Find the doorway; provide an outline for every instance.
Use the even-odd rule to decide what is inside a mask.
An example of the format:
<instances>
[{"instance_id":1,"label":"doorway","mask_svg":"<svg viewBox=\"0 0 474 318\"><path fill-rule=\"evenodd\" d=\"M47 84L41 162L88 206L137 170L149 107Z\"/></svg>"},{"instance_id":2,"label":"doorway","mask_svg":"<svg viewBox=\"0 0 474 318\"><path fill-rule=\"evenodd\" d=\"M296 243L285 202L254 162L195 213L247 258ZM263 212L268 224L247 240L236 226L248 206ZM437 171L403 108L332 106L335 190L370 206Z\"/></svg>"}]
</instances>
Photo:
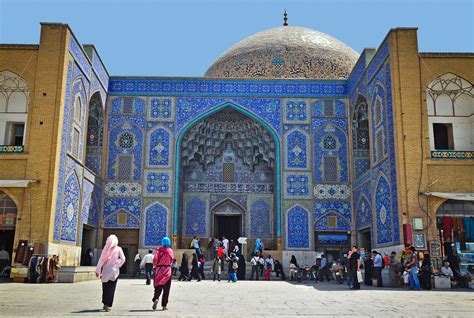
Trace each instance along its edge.
<instances>
[{"instance_id":1,"label":"doorway","mask_svg":"<svg viewBox=\"0 0 474 318\"><path fill-rule=\"evenodd\" d=\"M214 232L220 239L224 235L230 240L236 241L238 238L242 236L242 215L222 215L216 214L215 217L214 228Z\"/></svg>"},{"instance_id":2,"label":"doorway","mask_svg":"<svg viewBox=\"0 0 474 318\"><path fill-rule=\"evenodd\" d=\"M371 241L372 243L371 234L371 230L372 229L369 228L359 231L359 247L360 249L364 249L367 251L371 251Z\"/></svg>"}]
</instances>

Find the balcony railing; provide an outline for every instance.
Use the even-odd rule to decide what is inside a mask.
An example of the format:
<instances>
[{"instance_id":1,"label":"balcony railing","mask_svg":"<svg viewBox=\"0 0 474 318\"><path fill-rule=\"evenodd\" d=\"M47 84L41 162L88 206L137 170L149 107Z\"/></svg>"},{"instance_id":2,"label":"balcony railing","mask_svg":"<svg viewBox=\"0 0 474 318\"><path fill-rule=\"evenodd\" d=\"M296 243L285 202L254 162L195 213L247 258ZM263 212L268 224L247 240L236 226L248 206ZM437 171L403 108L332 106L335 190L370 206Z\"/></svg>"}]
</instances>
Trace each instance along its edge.
<instances>
[{"instance_id":1,"label":"balcony railing","mask_svg":"<svg viewBox=\"0 0 474 318\"><path fill-rule=\"evenodd\" d=\"M0 145L0 154L11 153L23 153L24 149L24 146L6 145Z\"/></svg>"},{"instance_id":2,"label":"balcony railing","mask_svg":"<svg viewBox=\"0 0 474 318\"><path fill-rule=\"evenodd\" d=\"M466 151L446 150L434 150L436 151L431 151L431 158L436 159L474 159L474 151Z\"/></svg>"}]
</instances>

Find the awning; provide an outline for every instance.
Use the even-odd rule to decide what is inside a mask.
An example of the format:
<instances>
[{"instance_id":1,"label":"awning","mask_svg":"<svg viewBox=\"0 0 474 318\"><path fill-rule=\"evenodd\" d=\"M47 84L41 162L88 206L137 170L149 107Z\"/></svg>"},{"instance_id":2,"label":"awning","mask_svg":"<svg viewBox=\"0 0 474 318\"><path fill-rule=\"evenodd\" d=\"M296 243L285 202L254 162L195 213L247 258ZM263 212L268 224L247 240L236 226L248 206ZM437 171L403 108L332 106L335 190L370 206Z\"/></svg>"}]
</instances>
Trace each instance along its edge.
<instances>
[{"instance_id":1,"label":"awning","mask_svg":"<svg viewBox=\"0 0 474 318\"><path fill-rule=\"evenodd\" d=\"M425 192L422 194L429 196L434 196L442 198L449 199L464 201L474 201L474 193L467 193L447 192Z\"/></svg>"},{"instance_id":2,"label":"awning","mask_svg":"<svg viewBox=\"0 0 474 318\"><path fill-rule=\"evenodd\" d=\"M38 181L36 180L0 180L0 187L26 187L31 183L35 183Z\"/></svg>"}]
</instances>

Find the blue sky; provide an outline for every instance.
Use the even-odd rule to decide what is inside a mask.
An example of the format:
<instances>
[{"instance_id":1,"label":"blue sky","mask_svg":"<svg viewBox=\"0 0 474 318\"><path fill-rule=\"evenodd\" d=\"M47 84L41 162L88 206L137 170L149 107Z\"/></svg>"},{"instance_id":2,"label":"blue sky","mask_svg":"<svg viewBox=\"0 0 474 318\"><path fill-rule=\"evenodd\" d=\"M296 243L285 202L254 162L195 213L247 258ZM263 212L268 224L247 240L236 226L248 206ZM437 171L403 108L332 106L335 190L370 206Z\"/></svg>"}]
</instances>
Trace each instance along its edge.
<instances>
[{"instance_id":1,"label":"blue sky","mask_svg":"<svg viewBox=\"0 0 474 318\"><path fill-rule=\"evenodd\" d=\"M330 1L308 0L243 0L239 1L225 0L154 0L81 0L54 0L0 0L0 43L39 43L40 22L60 22L69 24L81 43L95 44L111 75L176 76L202 76L208 67L220 54L242 39L256 32L281 25L283 8L289 12L289 24L311 28L327 33L341 40L359 52L366 47L377 47L392 27L418 27L419 51L430 52L473 52L474 43L474 0L450 0L444 1L410 0L334 0Z\"/></svg>"}]
</instances>

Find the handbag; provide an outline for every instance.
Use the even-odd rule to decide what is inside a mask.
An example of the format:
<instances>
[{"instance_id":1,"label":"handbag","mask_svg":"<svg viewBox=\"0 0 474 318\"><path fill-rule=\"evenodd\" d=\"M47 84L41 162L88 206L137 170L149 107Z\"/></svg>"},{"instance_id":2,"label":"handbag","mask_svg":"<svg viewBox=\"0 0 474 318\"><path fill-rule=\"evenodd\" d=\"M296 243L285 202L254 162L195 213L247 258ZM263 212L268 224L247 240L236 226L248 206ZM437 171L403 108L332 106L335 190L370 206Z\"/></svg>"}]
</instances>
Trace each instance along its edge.
<instances>
[{"instance_id":1,"label":"handbag","mask_svg":"<svg viewBox=\"0 0 474 318\"><path fill-rule=\"evenodd\" d=\"M362 283L364 281L362 275L361 271L357 271L357 279L359 283Z\"/></svg>"}]
</instances>

